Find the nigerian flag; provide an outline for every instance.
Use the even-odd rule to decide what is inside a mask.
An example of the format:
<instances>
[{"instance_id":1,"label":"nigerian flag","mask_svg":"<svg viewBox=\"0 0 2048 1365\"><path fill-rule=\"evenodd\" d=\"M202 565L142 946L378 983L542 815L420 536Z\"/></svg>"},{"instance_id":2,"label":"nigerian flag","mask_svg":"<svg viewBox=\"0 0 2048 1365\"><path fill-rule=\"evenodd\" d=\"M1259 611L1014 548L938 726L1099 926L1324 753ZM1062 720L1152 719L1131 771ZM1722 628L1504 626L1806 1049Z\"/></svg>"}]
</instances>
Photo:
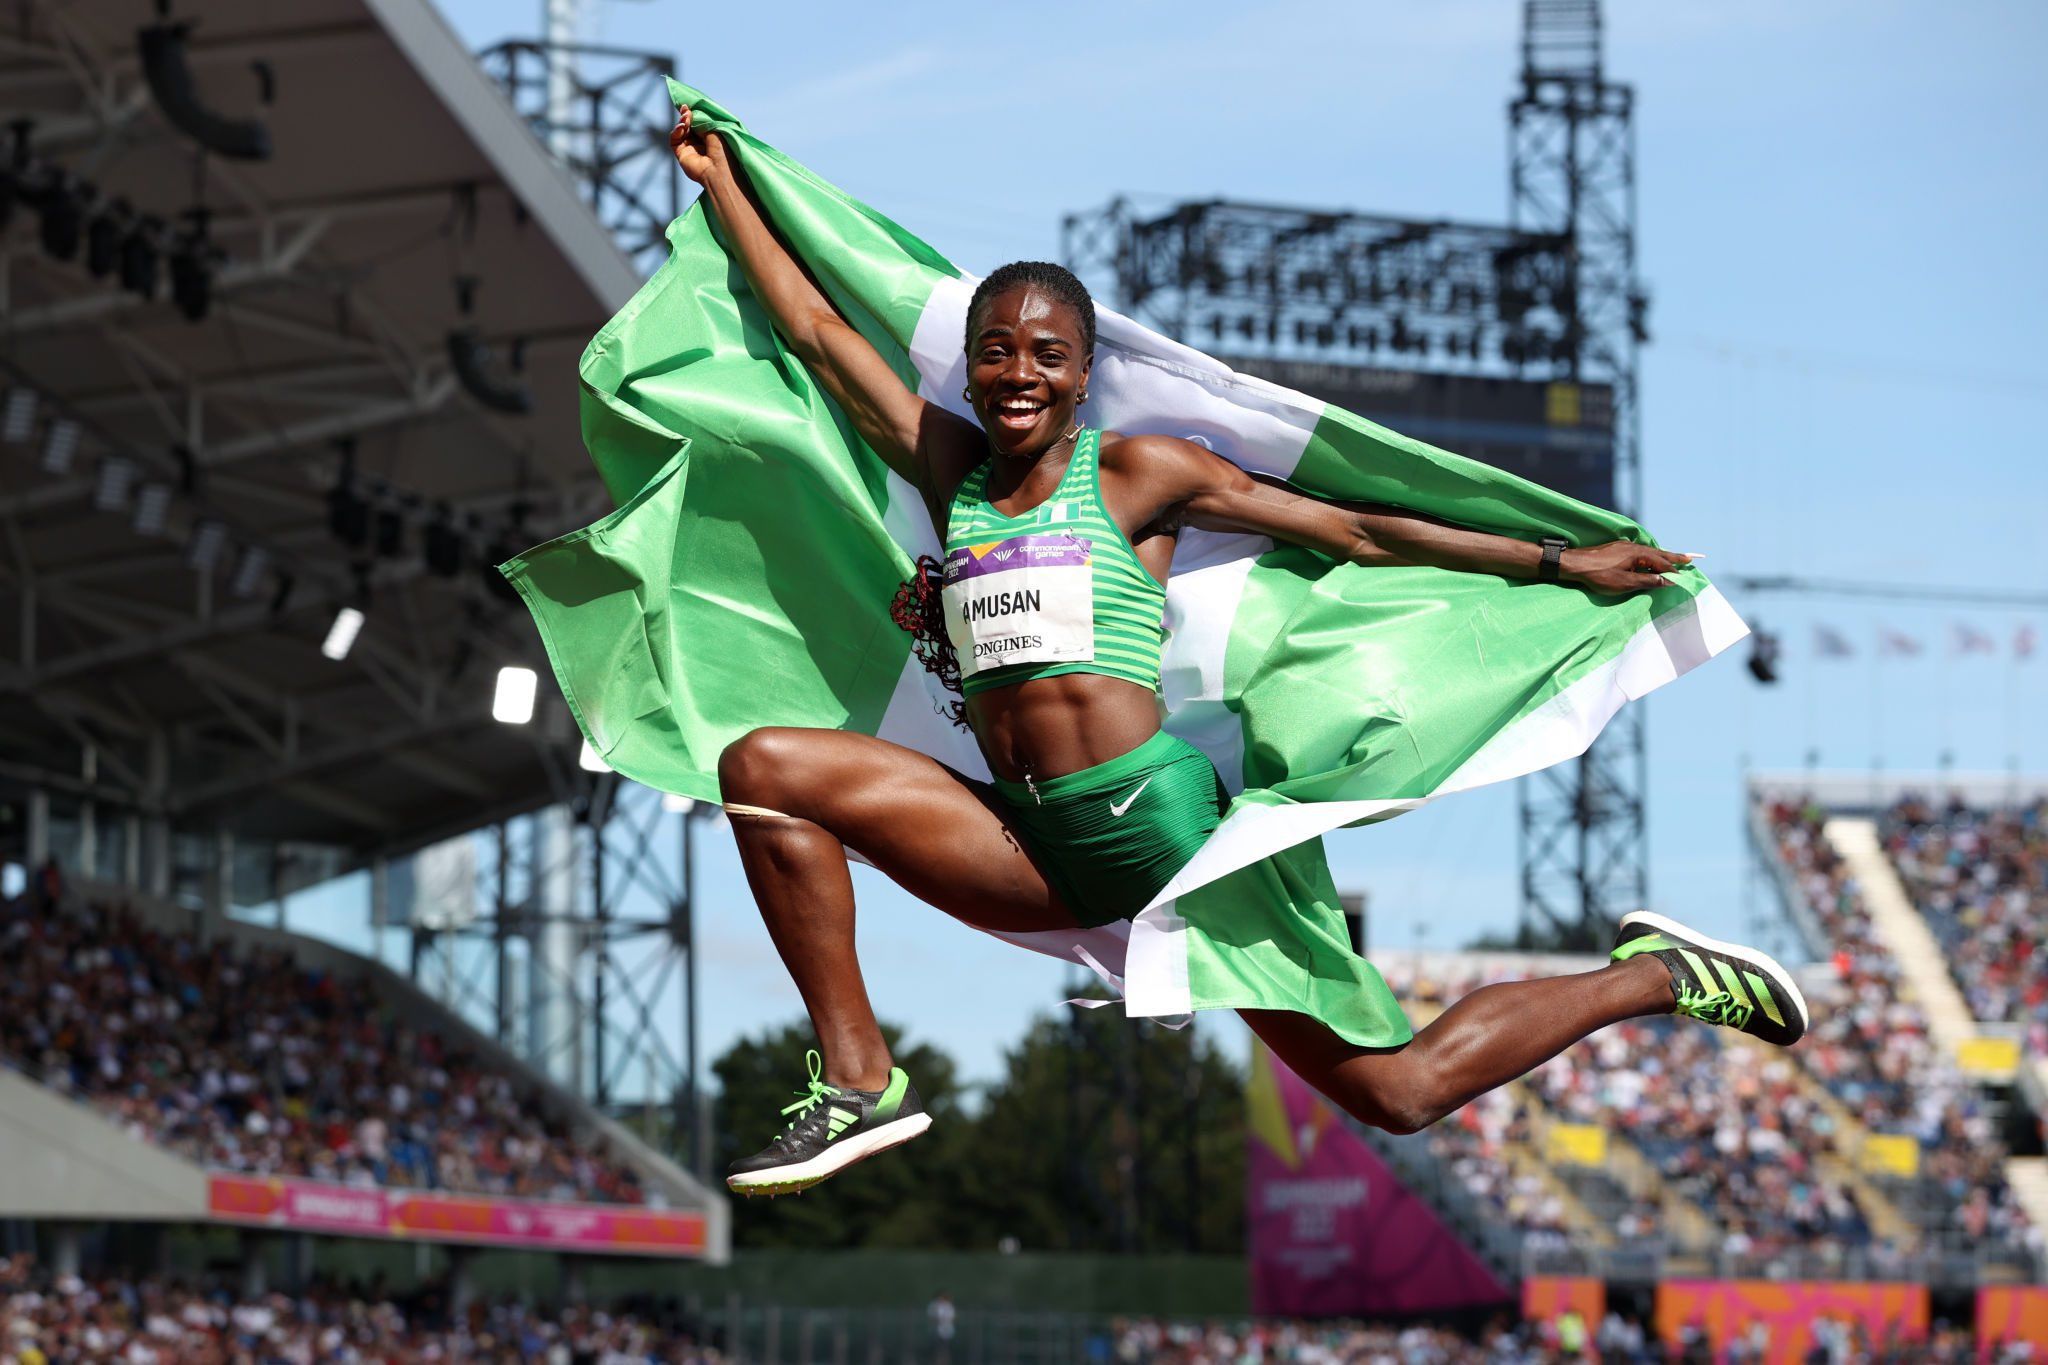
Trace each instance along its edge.
<instances>
[{"instance_id":1,"label":"nigerian flag","mask_svg":"<svg viewBox=\"0 0 2048 1365\"><path fill-rule=\"evenodd\" d=\"M1078 934L1020 936L1030 945L1090 965L1122 989L1134 1015L1249 1004L1336 1011L1372 970L1350 957L1316 838L1331 829L1392 816L1440 795L1518 776L1582 753L1617 709L1729 647L1747 628L1696 570L1664 590L1615 601L1572 588L1421 567L1364 569L1253 535L1182 531L1168 588L1162 682L1165 727L1209 755L1235 799L1208 844L1134 921ZM593 749L621 774L657 789L717 800L716 759L728 743L758 725L847 728L912 746L975 778L988 772L971 739L941 713L942 693L887 610L917 556L940 551L920 495L875 457L775 332L700 200L669 228L670 259L592 341L580 361L584 435L618 510L502 566L533 612L562 690ZM1393 504L1525 540L1556 533L1579 545L1649 536L1629 520L1391 431L1315 399L1244 374L1103 308L1088 419L1106 430L1180 435L1313 495ZM976 276L762 142L701 93L671 81L671 92L743 167L762 211L842 311L923 398L964 415L964 313ZM1214 919L1245 877L1278 871L1313 932ZM1355 1040L1375 1033L1369 1019L1330 1022Z\"/></svg>"}]
</instances>

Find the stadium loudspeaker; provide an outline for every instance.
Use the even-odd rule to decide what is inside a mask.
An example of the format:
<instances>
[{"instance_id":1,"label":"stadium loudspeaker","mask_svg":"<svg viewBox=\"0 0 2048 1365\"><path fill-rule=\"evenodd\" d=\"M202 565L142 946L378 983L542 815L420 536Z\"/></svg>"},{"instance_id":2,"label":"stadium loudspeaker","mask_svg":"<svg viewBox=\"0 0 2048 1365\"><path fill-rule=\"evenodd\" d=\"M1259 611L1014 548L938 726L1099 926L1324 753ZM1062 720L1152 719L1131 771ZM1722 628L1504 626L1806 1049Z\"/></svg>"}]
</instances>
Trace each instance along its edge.
<instances>
[{"instance_id":1,"label":"stadium loudspeaker","mask_svg":"<svg viewBox=\"0 0 2048 1365\"><path fill-rule=\"evenodd\" d=\"M186 55L187 24L157 24L138 31L140 60L147 83L167 121L208 149L233 159L268 160L273 146L267 127L259 120L230 118L213 112L200 102ZM267 97L270 83L268 69L258 62L257 71Z\"/></svg>"},{"instance_id":2,"label":"stadium loudspeaker","mask_svg":"<svg viewBox=\"0 0 2048 1365\"><path fill-rule=\"evenodd\" d=\"M489 349L474 326L466 326L449 332L447 344L451 365L464 389L479 402L493 410L513 415L527 415L534 405L531 391L524 382L501 373L495 367Z\"/></svg>"},{"instance_id":3,"label":"stadium loudspeaker","mask_svg":"<svg viewBox=\"0 0 2048 1365\"><path fill-rule=\"evenodd\" d=\"M1748 671L1758 683L1768 685L1778 682L1777 665L1780 653L1780 643L1777 636L1759 629L1754 633L1752 648L1747 664Z\"/></svg>"}]
</instances>

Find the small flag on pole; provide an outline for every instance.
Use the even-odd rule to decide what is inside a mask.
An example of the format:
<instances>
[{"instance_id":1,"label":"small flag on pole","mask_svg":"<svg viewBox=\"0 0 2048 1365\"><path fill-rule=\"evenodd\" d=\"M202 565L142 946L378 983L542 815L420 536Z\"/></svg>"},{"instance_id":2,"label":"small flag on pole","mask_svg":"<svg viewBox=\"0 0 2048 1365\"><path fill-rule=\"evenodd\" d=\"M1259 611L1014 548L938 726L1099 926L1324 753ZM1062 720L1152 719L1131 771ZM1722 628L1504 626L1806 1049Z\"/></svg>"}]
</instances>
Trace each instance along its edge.
<instances>
[{"instance_id":1,"label":"small flag on pole","mask_svg":"<svg viewBox=\"0 0 2048 1365\"><path fill-rule=\"evenodd\" d=\"M1966 624L1958 622L1952 625L1952 653L1959 656L1975 654L1996 654L1995 640L1990 636Z\"/></svg>"},{"instance_id":2,"label":"small flag on pole","mask_svg":"<svg viewBox=\"0 0 2048 1365\"><path fill-rule=\"evenodd\" d=\"M1885 657L1915 657L1922 653L1922 645L1917 639L1902 632L1884 627L1879 633L1879 655Z\"/></svg>"},{"instance_id":3,"label":"small flag on pole","mask_svg":"<svg viewBox=\"0 0 2048 1365\"><path fill-rule=\"evenodd\" d=\"M1814 629L1814 645L1817 656L1824 658L1844 658L1853 657L1855 652L1848 638L1834 628L1824 625L1816 625Z\"/></svg>"}]
</instances>

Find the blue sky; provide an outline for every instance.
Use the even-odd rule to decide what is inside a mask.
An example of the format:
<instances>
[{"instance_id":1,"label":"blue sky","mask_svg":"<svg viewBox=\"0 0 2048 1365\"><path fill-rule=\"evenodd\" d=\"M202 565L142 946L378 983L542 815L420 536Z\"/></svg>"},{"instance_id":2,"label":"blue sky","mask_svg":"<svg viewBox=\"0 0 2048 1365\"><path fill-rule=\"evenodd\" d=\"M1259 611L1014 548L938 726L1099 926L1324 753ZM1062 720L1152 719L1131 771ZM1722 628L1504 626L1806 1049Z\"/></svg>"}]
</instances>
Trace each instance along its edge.
<instances>
[{"instance_id":1,"label":"blue sky","mask_svg":"<svg viewBox=\"0 0 2048 1365\"><path fill-rule=\"evenodd\" d=\"M1791 573L1849 581L1966 584L2048 594L2039 523L2048 512L2048 270L2038 244L2048 208L2048 89L2037 77L2048 43L2048 9L2036 4L1730 0L1711 6L1609 3L1608 71L1637 86L1642 269L1655 298L1644 368L1646 521L1666 545L1706 552L1714 574ZM690 5L680 0L595 0L586 38L677 53L682 73L783 149L980 272L1006 259L1056 255L1059 217L1122 193L1243 199L1491 221L1506 215L1505 108L1516 66L1519 6L1510 1L1064 4ZM1951 623L1962 620L2006 643L2022 620L2048 636L2048 615L1731 595L1747 617L1787 638L1786 682L1760 690L1733 655L1661 692L1650 705L1653 902L1718 934L1743 929L1742 766L1798 767L1811 748L1828 767L1932 768L1946 749L1960 768L2048 770L2048 659L1946 658ZM862 943L877 1006L987 1078L1031 1012L1061 998L1058 970L943 919L861 869ZM1516 921L1513 792L1478 793L1329 843L1339 884L1371 892L1376 943L1444 947ZM798 1012L722 833L714 832L706 877L706 1050ZM540 4L442 0L442 9L473 45L535 31ZM1878 666L1867 656L1881 624L1921 636L1928 653ZM1839 627L1862 653L1845 663L1812 658L1813 623Z\"/></svg>"}]
</instances>

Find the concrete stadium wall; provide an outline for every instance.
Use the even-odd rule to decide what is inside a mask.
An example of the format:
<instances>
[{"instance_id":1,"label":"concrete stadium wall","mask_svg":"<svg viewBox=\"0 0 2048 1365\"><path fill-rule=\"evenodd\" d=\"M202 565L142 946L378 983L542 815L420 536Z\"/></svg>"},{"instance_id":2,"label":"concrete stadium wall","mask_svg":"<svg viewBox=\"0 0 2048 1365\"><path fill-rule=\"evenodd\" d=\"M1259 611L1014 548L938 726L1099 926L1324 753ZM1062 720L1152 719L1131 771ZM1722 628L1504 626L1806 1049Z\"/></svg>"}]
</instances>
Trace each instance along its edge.
<instances>
[{"instance_id":1,"label":"concrete stadium wall","mask_svg":"<svg viewBox=\"0 0 2048 1365\"><path fill-rule=\"evenodd\" d=\"M11 1217L120 1221L189 1221L206 1217L206 1179L198 1167L132 1137L96 1111L12 1071L0 1070L0 1211Z\"/></svg>"}]
</instances>

